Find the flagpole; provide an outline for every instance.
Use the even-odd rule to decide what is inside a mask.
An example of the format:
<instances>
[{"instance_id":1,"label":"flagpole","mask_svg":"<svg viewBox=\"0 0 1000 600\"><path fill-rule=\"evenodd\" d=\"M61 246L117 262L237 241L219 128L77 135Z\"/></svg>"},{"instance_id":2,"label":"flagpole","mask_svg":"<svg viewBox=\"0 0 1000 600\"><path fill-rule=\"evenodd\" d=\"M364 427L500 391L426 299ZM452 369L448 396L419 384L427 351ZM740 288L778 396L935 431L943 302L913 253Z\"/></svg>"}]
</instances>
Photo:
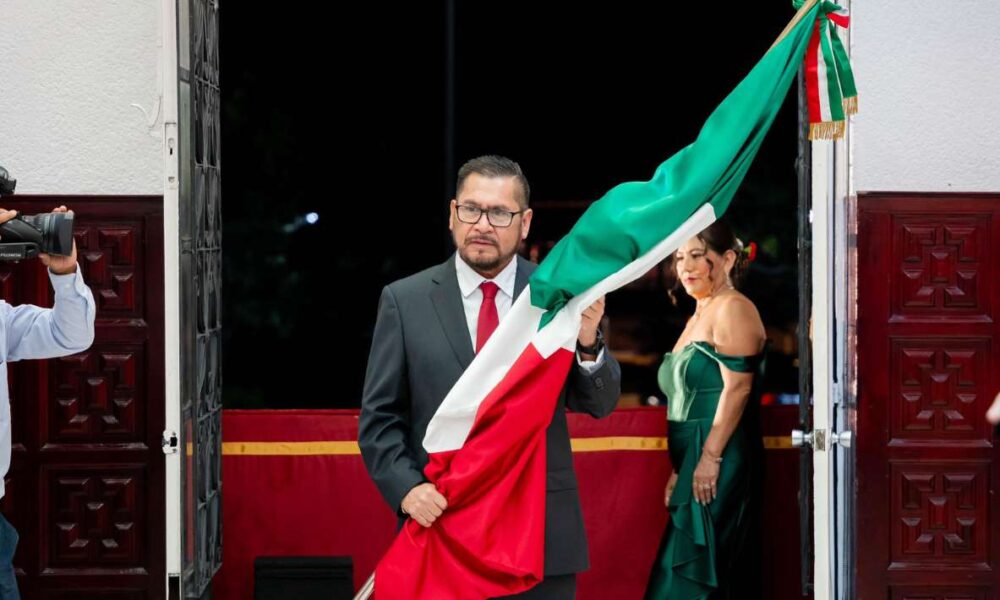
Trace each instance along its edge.
<instances>
[{"instance_id":1,"label":"flagpole","mask_svg":"<svg viewBox=\"0 0 1000 600\"><path fill-rule=\"evenodd\" d=\"M353 600L369 600L374 592L374 572L368 579L355 596Z\"/></svg>"},{"instance_id":2,"label":"flagpole","mask_svg":"<svg viewBox=\"0 0 1000 600\"><path fill-rule=\"evenodd\" d=\"M786 26L784 30L780 34L769 49L772 49L779 44L798 23L803 18L805 14L817 4L818 0L807 0L797 12L792 19Z\"/></svg>"}]
</instances>

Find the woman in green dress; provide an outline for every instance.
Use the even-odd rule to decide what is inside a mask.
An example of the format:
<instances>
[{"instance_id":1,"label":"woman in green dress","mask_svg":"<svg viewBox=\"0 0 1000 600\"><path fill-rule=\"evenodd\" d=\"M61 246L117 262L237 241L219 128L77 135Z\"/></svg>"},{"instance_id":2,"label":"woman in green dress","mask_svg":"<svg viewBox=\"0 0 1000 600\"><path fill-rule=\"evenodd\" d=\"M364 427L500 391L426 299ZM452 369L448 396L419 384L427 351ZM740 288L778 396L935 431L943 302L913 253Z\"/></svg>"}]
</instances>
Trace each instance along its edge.
<instances>
[{"instance_id":1,"label":"woman in green dress","mask_svg":"<svg viewBox=\"0 0 1000 600\"><path fill-rule=\"evenodd\" d=\"M698 304L671 353L666 355L658 373L659 385L667 397L669 455L674 471L665 489L665 504L671 515L647 586L646 599L671 600L738 598L749 599L760 597L759 524L761 517L761 494L763 450L755 382L764 357L765 330L754 304L734 288L749 261L742 244L725 224L718 221L684 244L675 254L673 264L680 285Z\"/></svg>"}]
</instances>

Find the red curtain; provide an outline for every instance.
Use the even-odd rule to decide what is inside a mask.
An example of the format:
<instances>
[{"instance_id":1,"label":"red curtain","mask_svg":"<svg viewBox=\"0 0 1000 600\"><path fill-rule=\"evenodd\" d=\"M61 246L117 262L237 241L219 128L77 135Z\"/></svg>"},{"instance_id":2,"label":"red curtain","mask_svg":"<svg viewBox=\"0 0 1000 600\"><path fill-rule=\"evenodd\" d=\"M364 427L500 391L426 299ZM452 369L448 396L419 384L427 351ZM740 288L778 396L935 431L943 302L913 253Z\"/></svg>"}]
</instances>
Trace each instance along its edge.
<instances>
[{"instance_id":1,"label":"red curtain","mask_svg":"<svg viewBox=\"0 0 1000 600\"><path fill-rule=\"evenodd\" d=\"M223 566L213 583L213 597L219 600L246 600L253 597L253 561L256 556L321 555L352 556L356 588L365 581L395 534L396 520L367 476L356 446L358 413L352 410L226 411L223 417ZM602 420L572 413L569 421L592 568L579 576L578 600L640 599L667 518L661 496L671 468L662 445L666 426L663 408L620 409ZM798 583L797 520L788 518L795 509L797 453L780 448L769 453L768 498L770 508L766 520L780 524L778 537L764 541L772 559L765 566L765 581L775 598L793 598ZM782 421L793 421L790 410Z\"/></svg>"}]
</instances>

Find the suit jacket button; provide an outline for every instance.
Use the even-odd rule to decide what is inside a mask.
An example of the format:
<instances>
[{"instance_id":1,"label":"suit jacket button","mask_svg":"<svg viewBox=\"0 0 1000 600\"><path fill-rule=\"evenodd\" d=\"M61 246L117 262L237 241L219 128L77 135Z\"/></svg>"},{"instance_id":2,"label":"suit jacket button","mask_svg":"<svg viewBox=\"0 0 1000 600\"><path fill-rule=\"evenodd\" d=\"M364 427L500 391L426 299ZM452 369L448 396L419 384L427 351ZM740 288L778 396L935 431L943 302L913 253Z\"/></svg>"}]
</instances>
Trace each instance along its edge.
<instances>
[{"instance_id":1,"label":"suit jacket button","mask_svg":"<svg viewBox=\"0 0 1000 600\"><path fill-rule=\"evenodd\" d=\"M603 379L600 377L594 377L594 383L597 389L603 389L604 385Z\"/></svg>"}]
</instances>

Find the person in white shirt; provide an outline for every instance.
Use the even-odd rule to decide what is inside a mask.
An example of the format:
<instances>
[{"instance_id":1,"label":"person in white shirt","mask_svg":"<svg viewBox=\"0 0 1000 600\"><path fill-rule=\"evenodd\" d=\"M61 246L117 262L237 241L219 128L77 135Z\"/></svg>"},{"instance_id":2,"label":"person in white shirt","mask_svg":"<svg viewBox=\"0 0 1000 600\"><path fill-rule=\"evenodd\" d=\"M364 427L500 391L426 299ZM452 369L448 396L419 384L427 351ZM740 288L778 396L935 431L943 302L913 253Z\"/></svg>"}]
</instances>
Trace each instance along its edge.
<instances>
[{"instance_id":1,"label":"person in white shirt","mask_svg":"<svg viewBox=\"0 0 1000 600\"><path fill-rule=\"evenodd\" d=\"M53 308L44 308L27 304L13 306L0 299L0 389L0 498L4 495L3 480L10 466L11 454L11 417L7 375L7 363L20 360L53 358L75 354L89 348L93 342L96 307L92 292L84 282L77 261L75 241L71 253L67 256L39 254L38 258L47 267L55 298ZM18 539L17 531L0 514L0 600L20 600L12 562ZM0 209L0 225L17 217L17 212ZM66 206L60 206L52 212L68 212Z\"/></svg>"}]
</instances>

